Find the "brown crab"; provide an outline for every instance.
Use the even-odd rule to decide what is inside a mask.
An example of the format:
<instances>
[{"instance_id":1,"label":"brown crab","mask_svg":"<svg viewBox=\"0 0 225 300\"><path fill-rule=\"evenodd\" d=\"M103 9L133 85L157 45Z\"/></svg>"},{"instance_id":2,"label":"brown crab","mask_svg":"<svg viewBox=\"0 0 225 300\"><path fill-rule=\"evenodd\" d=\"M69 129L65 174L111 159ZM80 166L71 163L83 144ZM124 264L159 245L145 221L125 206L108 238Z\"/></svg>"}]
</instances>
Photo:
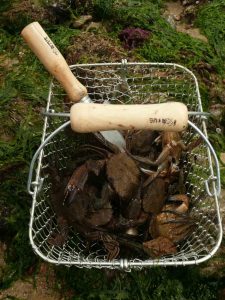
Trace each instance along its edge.
<instances>
[{"instance_id":1,"label":"brown crab","mask_svg":"<svg viewBox=\"0 0 225 300\"><path fill-rule=\"evenodd\" d=\"M124 153L113 154L104 149L86 145L80 148L90 151L95 152L98 159L89 159L84 163L76 168L65 187L64 179L62 183L56 171L51 177L53 189L52 200L54 209L59 219L59 228L60 232L57 238L53 236L51 240L52 243L59 244L57 240L65 240L64 229L60 230L61 219L67 220L68 226L73 226L77 231L84 235L88 232L92 232L94 228L104 226L109 223L113 215L113 210L111 202L116 201L117 196L122 200L129 200L138 188L140 172L134 160ZM83 224L83 228L81 228L80 224Z\"/></svg>"},{"instance_id":2,"label":"brown crab","mask_svg":"<svg viewBox=\"0 0 225 300\"><path fill-rule=\"evenodd\" d=\"M144 190L143 201L142 203L143 209L146 213L152 213L156 214L161 212L162 208L164 205L167 195L167 185L164 179L161 178L157 178L149 184Z\"/></svg>"},{"instance_id":3,"label":"brown crab","mask_svg":"<svg viewBox=\"0 0 225 300\"><path fill-rule=\"evenodd\" d=\"M122 207L121 210L122 216L130 220L137 220L139 217L142 211L142 201L141 197L142 189L142 180L141 178L139 186L136 192L137 193L134 193L132 198L130 199L129 203L125 202Z\"/></svg>"},{"instance_id":4,"label":"brown crab","mask_svg":"<svg viewBox=\"0 0 225 300\"><path fill-rule=\"evenodd\" d=\"M86 165L83 165L76 170L75 171L69 181L69 184L65 185L65 180L61 180L54 168L49 168L50 179L52 184L51 204L53 209L56 214L58 227L59 232L55 232L49 239L49 243L56 246L61 245L67 240L69 226L73 226L75 230L83 235L94 230L97 226L102 226L108 223L112 217L113 211L111 204L111 198L113 195L106 182L99 190L97 187L90 184L85 176L79 176L84 174L83 170L87 172L86 168L89 163L94 163L89 161ZM71 192L73 201L69 205L63 205L65 198L65 194ZM74 186L74 189L72 189L68 192L67 186ZM90 169L93 170L94 166Z\"/></svg>"},{"instance_id":5,"label":"brown crab","mask_svg":"<svg viewBox=\"0 0 225 300\"><path fill-rule=\"evenodd\" d=\"M96 195L92 194L92 200L90 201L86 216L85 217L85 222L91 227L103 226L107 224L111 219L113 215L113 211L111 203L111 200L114 195L114 193L109 186L108 183L105 183L102 188L100 196L100 198L95 196Z\"/></svg>"},{"instance_id":6,"label":"brown crab","mask_svg":"<svg viewBox=\"0 0 225 300\"><path fill-rule=\"evenodd\" d=\"M175 195L170 197L168 203L163 207L161 212L153 217L150 224L149 231L153 239L157 238L157 237L161 236L165 237L169 239L174 243L178 243L188 237L194 227L194 220L190 216L188 212L189 204L189 198L185 195Z\"/></svg>"},{"instance_id":7,"label":"brown crab","mask_svg":"<svg viewBox=\"0 0 225 300\"><path fill-rule=\"evenodd\" d=\"M177 253L177 249L174 243L169 239L161 236L157 238L146 242L143 242L143 249L149 256L154 258L158 258L165 255L173 254Z\"/></svg>"},{"instance_id":8,"label":"brown crab","mask_svg":"<svg viewBox=\"0 0 225 300\"><path fill-rule=\"evenodd\" d=\"M140 171L137 165L134 160L129 157L125 152L120 152L122 153L115 154L107 161L106 168L107 177L109 181L110 182L117 193L122 199L130 199L132 196L137 190L139 185L140 179Z\"/></svg>"},{"instance_id":9,"label":"brown crab","mask_svg":"<svg viewBox=\"0 0 225 300\"><path fill-rule=\"evenodd\" d=\"M156 178L161 172L165 170L170 173L172 169L172 166L178 169L178 164L181 157L182 151L186 151L191 150L199 145L202 139L198 138L186 146L181 139L181 134L178 132L173 132L165 131L161 133L160 137L162 145L162 150L155 162L148 158L132 155L133 158L142 163L155 167L157 167L157 171L153 173L146 170L145 173L150 175L148 179L144 182L144 186L146 186Z\"/></svg>"},{"instance_id":10,"label":"brown crab","mask_svg":"<svg viewBox=\"0 0 225 300\"><path fill-rule=\"evenodd\" d=\"M141 155L150 154L152 159L154 159L153 157L155 153L155 148L157 147L153 147L153 143L156 138L157 138L158 134L156 131L146 130L140 130L136 131L132 130L128 130L125 136L126 142L126 150L135 155Z\"/></svg>"},{"instance_id":11,"label":"brown crab","mask_svg":"<svg viewBox=\"0 0 225 300\"><path fill-rule=\"evenodd\" d=\"M74 200L79 192L82 192L86 183L87 182L89 173L92 172L97 176L98 176L106 161L102 160L96 160L89 159L91 160L88 160L83 164L77 168L76 168L71 177L65 189L63 205L65 204L70 205Z\"/></svg>"},{"instance_id":12,"label":"brown crab","mask_svg":"<svg viewBox=\"0 0 225 300\"><path fill-rule=\"evenodd\" d=\"M107 179L115 191L122 199L127 200L131 198L138 188L140 180L140 171L135 161L124 152L122 152L115 154L112 153L103 148L99 148L91 145L85 145L80 147L80 149L84 149L96 152L96 154L101 155L103 159L92 161L94 160L89 160L83 165L76 169L70 181L67 186L65 193L65 197L71 202L78 190L82 190L88 178L89 172L94 172L97 176L105 167L105 171Z\"/></svg>"}]
</instances>

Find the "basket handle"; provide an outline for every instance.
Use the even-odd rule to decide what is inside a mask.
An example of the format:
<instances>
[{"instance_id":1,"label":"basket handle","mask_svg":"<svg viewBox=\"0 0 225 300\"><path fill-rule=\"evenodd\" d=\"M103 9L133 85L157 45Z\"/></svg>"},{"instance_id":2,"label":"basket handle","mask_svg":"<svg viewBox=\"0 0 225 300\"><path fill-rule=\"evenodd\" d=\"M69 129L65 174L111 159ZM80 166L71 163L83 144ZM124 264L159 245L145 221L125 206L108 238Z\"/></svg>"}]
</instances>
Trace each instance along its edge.
<instances>
[{"instance_id":1,"label":"basket handle","mask_svg":"<svg viewBox=\"0 0 225 300\"><path fill-rule=\"evenodd\" d=\"M41 144L35 153L33 157L31 162L28 176L27 189L28 193L32 195L34 194L34 190L33 192L32 187L37 187L37 189L40 189L43 182L43 180L39 180L39 176L41 163L41 156L43 149L52 138L59 132L63 129L70 125L70 121L67 121L60 126L47 137ZM39 165L37 169L36 176L36 180L34 181L32 181L33 177L34 166L38 157L39 157Z\"/></svg>"},{"instance_id":2,"label":"basket handle","mask_svg":"<svg viewBox=\"0 0 225 300\"><path fill-rule=\"evenodd\" d=\"M48 71L58 80L65 90L72 102L78 102L87 95L87 90L75 77L69 67L64 58L60 52L38 22L33 22L28 25L22 30L21 35L31 49L43 64Z\"/></svg>"}]
</instances>

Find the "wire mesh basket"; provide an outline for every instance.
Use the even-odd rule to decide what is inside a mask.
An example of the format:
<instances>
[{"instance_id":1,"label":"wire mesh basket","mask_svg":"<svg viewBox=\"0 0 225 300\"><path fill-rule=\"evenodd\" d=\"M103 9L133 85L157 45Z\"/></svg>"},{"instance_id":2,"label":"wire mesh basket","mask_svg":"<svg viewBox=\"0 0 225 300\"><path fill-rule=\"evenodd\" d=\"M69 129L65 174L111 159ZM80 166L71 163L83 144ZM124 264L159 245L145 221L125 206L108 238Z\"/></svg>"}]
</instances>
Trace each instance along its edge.
<instances>
[{"instance_id":1,"label":"wire mesh basket","mask_svg":"<svg viewBox=\"0 0 225 300\"><path fill-rule=\"evenodd\" d=\"M73 158L77 155L76 150L78 146L88 142L92 138L90 134L68 134L68 126L70 122L67 114L72 104L68 99L59 84L54 81L50 84L46 110L44 114L44 123L42 140L39 148L32 159L28 183L28 190L33 198L29 229L30 242L36 254L52 264L92 268L103 268L119 269L123 268L127 270L160 265L164 266L187 265L196 264L207 260L216 252L220 245L222 237L222 229L218 201L218 196L220 192L220 177L218 161L214 149L208 141L205 120L207 116L203 113L197 79L191 71L179 65L170 63L128 63L124 59L121 63L105 64L87 64L71 66L72 71L81 83L87 87L90 97L94 102L101 103L108 101L112 103L140 104L145 103L160 103L170 101L177 101L185 103L190 111L188 129L182 134L182 140L186 143L190 142L197 137L201 136L203 140L200 146L188 153L186 161L182 161L186 180L184 185L192 206L191 215L197 216L196 227L188 238L178 246L178 253L155 259L143 260L137 257L130 259L123 257L107 262L106 254L99 250L94 243L87 251L85 242L80 235L71 228L66 242L62 247L49 245L48 240L52 233L58 230L55 213L50 206L51 184L46 170L49 165L56 167L59 172L67 168Z\"/></svg>"}]
</instances>

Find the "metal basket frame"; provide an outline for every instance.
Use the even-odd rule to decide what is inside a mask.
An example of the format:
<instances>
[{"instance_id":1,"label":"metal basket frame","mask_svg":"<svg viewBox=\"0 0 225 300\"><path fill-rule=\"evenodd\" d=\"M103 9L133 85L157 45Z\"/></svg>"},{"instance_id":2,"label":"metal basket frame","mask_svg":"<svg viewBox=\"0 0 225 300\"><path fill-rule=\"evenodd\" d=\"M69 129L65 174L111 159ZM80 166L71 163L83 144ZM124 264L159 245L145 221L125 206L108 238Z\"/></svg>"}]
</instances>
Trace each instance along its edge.
<instances>
[{"instance_id":1,"label":"metal basket frame","mask_svg":"<svg viewBox=\"0 0 225 300\"><path fill-rule=\"evenodd\" d=\"M43 166L44 148L55 137L71 123L67 121L51 132L47 132L49 119L57 117L64 119L68 117L68 113L62 112L56 112L51 107L51 102L54 86L53 80L50 84L46 108L44 114L44 121L43 132L40 146L34 155L31 162L27 188L33 199L29 227L29 234L30 242L35 253L48 262L59 265L64 265L69 266L74 265L81 268L85 267L88 268L100 268L123 269L127 270L136 269L140 269L144 267L157 266L173 266L198 264L207 260L213 256L219 248L222 238L222 226L219 208L218 198L221 189L220 184L220 173L218 160L215 152L207 137L206 120L208 115L203 112L198 84L196 77L190 70L180 65L171 63L128 63L124 59L121 63L84 64L69 66L73 71L78 67L108 67L121 66L125 68L128 66L162 67L167 67L173 69L179 69L187 73L192 77L195 87L197 110L190 114L198 117L201 123L202 131L192 121L187 121L190 127L201 136L207 146L208 165L210 174L205 182L205 189L208 197L213 198L215 207L213 211L215 219L215 225L217 233L217 237L212 248L208 250L208 254L201 256L196 253L191 259L180 254L179 258L171 256L165 257L158 259L150 259L143 261L139 259L129 260L125 258L108 261L104 259L95 259L87 257L72 256L68 259L64 257L64 248L60 249L60 253L57 259L52 258L47 252L47 254L40 250L40 245L35 241L34 234L35 211L36 207L38 194L42 191L43 185L45 178L41 176L41 171ZM35 179L33 173L36 165ZM210 235L207 230L203 230L206 234Z\"/></svg>"}]
</instances>

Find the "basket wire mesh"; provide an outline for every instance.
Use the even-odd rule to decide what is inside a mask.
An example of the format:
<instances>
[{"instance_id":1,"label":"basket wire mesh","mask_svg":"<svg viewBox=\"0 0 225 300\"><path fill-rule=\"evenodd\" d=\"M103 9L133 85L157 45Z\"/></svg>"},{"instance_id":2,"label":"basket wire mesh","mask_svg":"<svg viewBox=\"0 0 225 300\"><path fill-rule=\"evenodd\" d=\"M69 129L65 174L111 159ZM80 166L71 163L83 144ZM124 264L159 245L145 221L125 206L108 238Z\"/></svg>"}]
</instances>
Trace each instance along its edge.
<instances>
[{"instance_id":1,"label":"basket wire mesh","mask_svg":"<svg viewBox=\"0 0 225 300\"><path fill-rule=\"evenodd\" d=\"M35 252L46 261L56 264L61 264L69 266L76 265L77 267L123 269L129 270L158 265L188 265L200 263L208 259L216 252L220 245L222 237L222 228L219 210L218 197L220 190L220 180L218 162L214 151L207 139L207 134L205 120L203 113L197 79L191 71L179 65L170 63L128 63L124 59L122 63L74 65L70 68L81 83L87 87L90 98L95 102L100 103L104 102L133 104L152 103L160 103L170 101L177 101L185 103L190 111L197 112L189 116L189 126L182 136L182 140L187 144L200 135L204 138L202 144L193 150L186 153L183 157L183 164L186 192L190 198L192 207L191 214L196 220L196 228L185 241L178 246L178 253L155 259L142 260L137 257L130 259L124 257L107 262L106 255L94 242L87 252L86 245L82 237L71 228L66 243L61 247L49 245L48 240L52 233L58 230L55 213L50 206L51 184L46 170L49 165L56 167L59 172L67 168L71 162L77 155L76 150L78 146L91 141L93 134L81 134L71 133L68 127L69 123L67 115L72 104L58 83L54 81L50 84L45 114L42 140L41 145L34 156L31 165L28 183L28 190L32 195L33 199L29 229L30 241ZM33 175L34 166L37 172Z\"/></svg>"}]
</instances>

